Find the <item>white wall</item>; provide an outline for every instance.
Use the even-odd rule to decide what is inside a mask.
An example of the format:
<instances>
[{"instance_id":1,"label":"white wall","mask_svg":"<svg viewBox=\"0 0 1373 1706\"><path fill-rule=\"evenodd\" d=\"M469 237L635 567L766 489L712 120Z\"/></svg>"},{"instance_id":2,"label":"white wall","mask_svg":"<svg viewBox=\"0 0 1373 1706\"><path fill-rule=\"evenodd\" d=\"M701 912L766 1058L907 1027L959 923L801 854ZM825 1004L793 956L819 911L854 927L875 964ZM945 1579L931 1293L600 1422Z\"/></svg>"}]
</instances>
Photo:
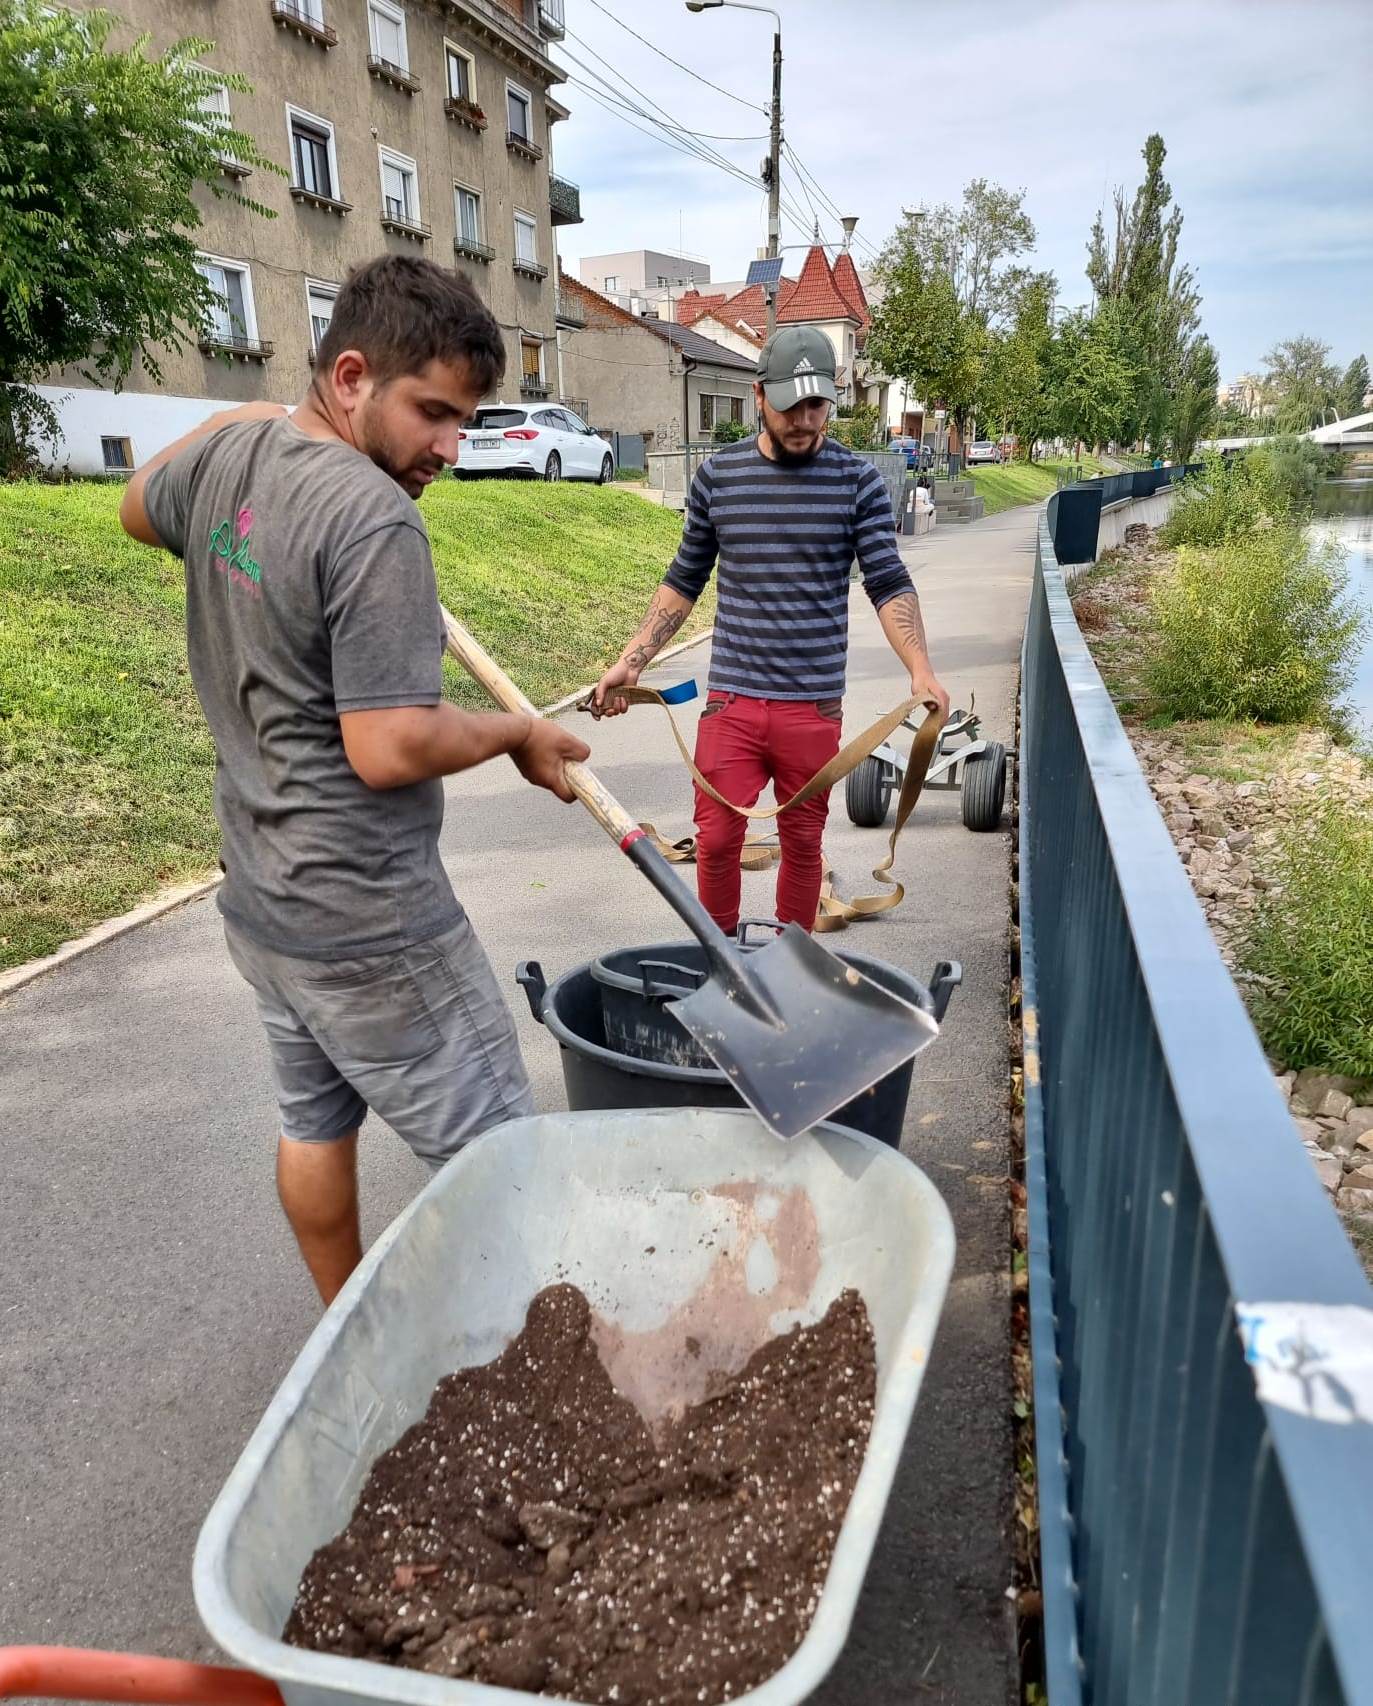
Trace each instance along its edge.
<instances>
[{"instance_id":1,"label":"white wall","mask_svg":"<svg viewBox=\"0 0 1373 1706\"><path fill-rule=\"evenodd\" d=\"M35 387L57 413L64 438L54 456L49 446L41 446L44 461L78 475L102 474L105 470L101 444L102 436L130 438L135 468L142 465L160 450L218 410L233 406L220 399L109 391L88 388Z\"/></svg>"}]
</instances>

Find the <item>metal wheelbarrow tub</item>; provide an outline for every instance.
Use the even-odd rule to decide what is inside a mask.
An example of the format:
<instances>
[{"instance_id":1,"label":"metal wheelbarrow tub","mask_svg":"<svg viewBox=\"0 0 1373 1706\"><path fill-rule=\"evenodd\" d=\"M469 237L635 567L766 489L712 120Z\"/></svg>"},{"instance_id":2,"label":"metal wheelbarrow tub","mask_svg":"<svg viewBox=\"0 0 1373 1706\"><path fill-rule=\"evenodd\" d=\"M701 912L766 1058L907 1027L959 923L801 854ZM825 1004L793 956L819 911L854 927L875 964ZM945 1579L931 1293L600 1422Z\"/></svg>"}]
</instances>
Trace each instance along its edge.
<instances>
[{"instance_id":1,"label":"metal wheelbarrow tub","mask_svg":"<svg viewBox=\"0 0 1373 1706\"><path fill-rule=\"evenodd\" d=\"M615 1383L649 1413L698 1396L689 1387L710 1365L735 1367L777 1330L818 1319L843 1288L854 1286L866 1301L877 1345L877 1400L869 1447L810 1628L790 1661L741 1700L756 1706L789 1706L812 1693L839 1654L849 1627L923 1377L954 1258L953 1224L938 1191L918 1167L871 1137L821 1125L783 1146L748 1109L669 1109L550 1115L514 1121L473 1142L445 1167L379 1239L298 1356L203 1525L193 1564L196 1604L209 1635L235 1660L277 1682L289 1706L366 1702L384 1706L527 1706L529 1694L286 1646L279 1638L308 1558L347 1524L373 1461L423 1414L440 1377L494 1358L521 1328L530 1298L560 1279L582 1287L603 1324L597 1335ZM689 1334L706 1354L687 1355Z\"/></svg>"}]
</instances>

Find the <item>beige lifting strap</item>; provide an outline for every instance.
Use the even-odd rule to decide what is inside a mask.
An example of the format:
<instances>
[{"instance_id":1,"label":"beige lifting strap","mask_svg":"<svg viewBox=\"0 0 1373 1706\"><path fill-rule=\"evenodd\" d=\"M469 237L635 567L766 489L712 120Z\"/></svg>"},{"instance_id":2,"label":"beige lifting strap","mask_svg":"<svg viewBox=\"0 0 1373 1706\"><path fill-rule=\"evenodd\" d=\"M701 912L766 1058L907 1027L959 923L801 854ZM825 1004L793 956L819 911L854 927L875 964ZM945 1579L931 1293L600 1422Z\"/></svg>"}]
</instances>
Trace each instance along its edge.
<instances>
[{"instance_id":1,"label":"beige lifting strap","mask_svg":"<svg viewBox=\"0 0 1373 1706\"><path fill-rule=\"evenodd\" d=\"M885 742L921 702L913 698L903 702L844 745L837 754L785 802L768 807L741 807L726 799L700 772L669 705L655 689L626 686L613 690L630 705L657 705L667 713L679 751L697 786L724 807L748 819L773 819L836 785ZM892 874L897 841L918 799L935 752L942 724L937 712L929 712L916 734L905 772L887 855L871 874L890 891L843 900L834 891L832 869L826 860L815 929L818 933L842 928L851 921L875 916L899 905L905 894L904 887ZM744 870L763 870L781 856L774 837L747 837L740 862ZM667 842L650 823L641 825L670 863L690 863L696 858L694 837ZM576 705L578 710L592 712L593 697L590 693Z\"/></svg>"}]
</instances>

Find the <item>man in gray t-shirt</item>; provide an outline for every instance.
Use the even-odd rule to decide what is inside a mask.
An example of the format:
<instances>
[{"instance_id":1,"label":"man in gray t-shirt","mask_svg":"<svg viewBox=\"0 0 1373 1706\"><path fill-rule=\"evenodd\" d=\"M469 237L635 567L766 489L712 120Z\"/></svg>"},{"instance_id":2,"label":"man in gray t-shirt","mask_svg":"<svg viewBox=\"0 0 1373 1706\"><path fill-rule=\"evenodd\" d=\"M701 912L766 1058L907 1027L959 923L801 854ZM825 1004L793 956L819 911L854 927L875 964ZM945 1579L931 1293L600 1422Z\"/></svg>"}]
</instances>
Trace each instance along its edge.
<instances>
[{"instance_id":1,"label":"man in gray t-shirt","mask_svg":"<svg viewBox=\"0 0 1373 1706\"><path fill-rule=\"evenodd\" d=\"M328 1303L360 1257L356 1181L356 1133L369 1106L390 1122L425 1162L437 1167L474 1134L533 1108L510 1014L438 857L444 776L508 753L527 779L570 800L562 768L589 750L559 725L519 715L466 713L442 701L443 624L427 534L413 500L457 455L461 426L504 369L502 334L465 279L421 260L389 256L357 270L340 291L308 395L291 417L278 405L253 404L215 416L140 469L127 488L120 517L131 535L185 560L189 665L217 750L214 797L225 875L219 898L231 958L255 990L270 1044L281 1109L278 1179L283 1204L321 1294Z\"/></svg>"}]
</instances>

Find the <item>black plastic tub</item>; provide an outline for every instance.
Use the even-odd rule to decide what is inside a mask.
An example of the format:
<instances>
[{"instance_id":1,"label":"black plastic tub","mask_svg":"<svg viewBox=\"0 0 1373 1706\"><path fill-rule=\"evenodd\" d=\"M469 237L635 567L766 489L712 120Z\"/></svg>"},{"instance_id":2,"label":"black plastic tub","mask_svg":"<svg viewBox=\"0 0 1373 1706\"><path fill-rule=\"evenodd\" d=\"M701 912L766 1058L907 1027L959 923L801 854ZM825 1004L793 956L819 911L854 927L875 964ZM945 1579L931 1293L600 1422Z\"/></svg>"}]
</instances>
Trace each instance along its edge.
<instances>
[{"instance_id":1,"label":"black plastic tub","mask_svg":"<svg viewBox=\"0 0 1373 1706\"><path fill-rule=\"evenodd\" d=\"M534 1015L558 1041L569 1109L574 1111L621 1108L740 1106L743 1100L715 1066L681 1063L697 1057L684 1046L691 1043L659 999L645 998L642 1024L633 1025L629 1009L636 998L631 967L642 962L701 969L705 959L698 943L691 940L620 951L574 967L549 985L538 962L523 962L516 973ZM899 1142L915 1062L909 1061L830 1116L833 1122L863 1132L895 1148ZM940 962L927 987L902 969L868 956L845 951L836 956L881 987L940 1019L962 974L955 962ZM607 1045L605 1007L607 968L624 975L616 994L617 1035L635 1031L635 1055Z\"/></svg>"}]
</instances>

